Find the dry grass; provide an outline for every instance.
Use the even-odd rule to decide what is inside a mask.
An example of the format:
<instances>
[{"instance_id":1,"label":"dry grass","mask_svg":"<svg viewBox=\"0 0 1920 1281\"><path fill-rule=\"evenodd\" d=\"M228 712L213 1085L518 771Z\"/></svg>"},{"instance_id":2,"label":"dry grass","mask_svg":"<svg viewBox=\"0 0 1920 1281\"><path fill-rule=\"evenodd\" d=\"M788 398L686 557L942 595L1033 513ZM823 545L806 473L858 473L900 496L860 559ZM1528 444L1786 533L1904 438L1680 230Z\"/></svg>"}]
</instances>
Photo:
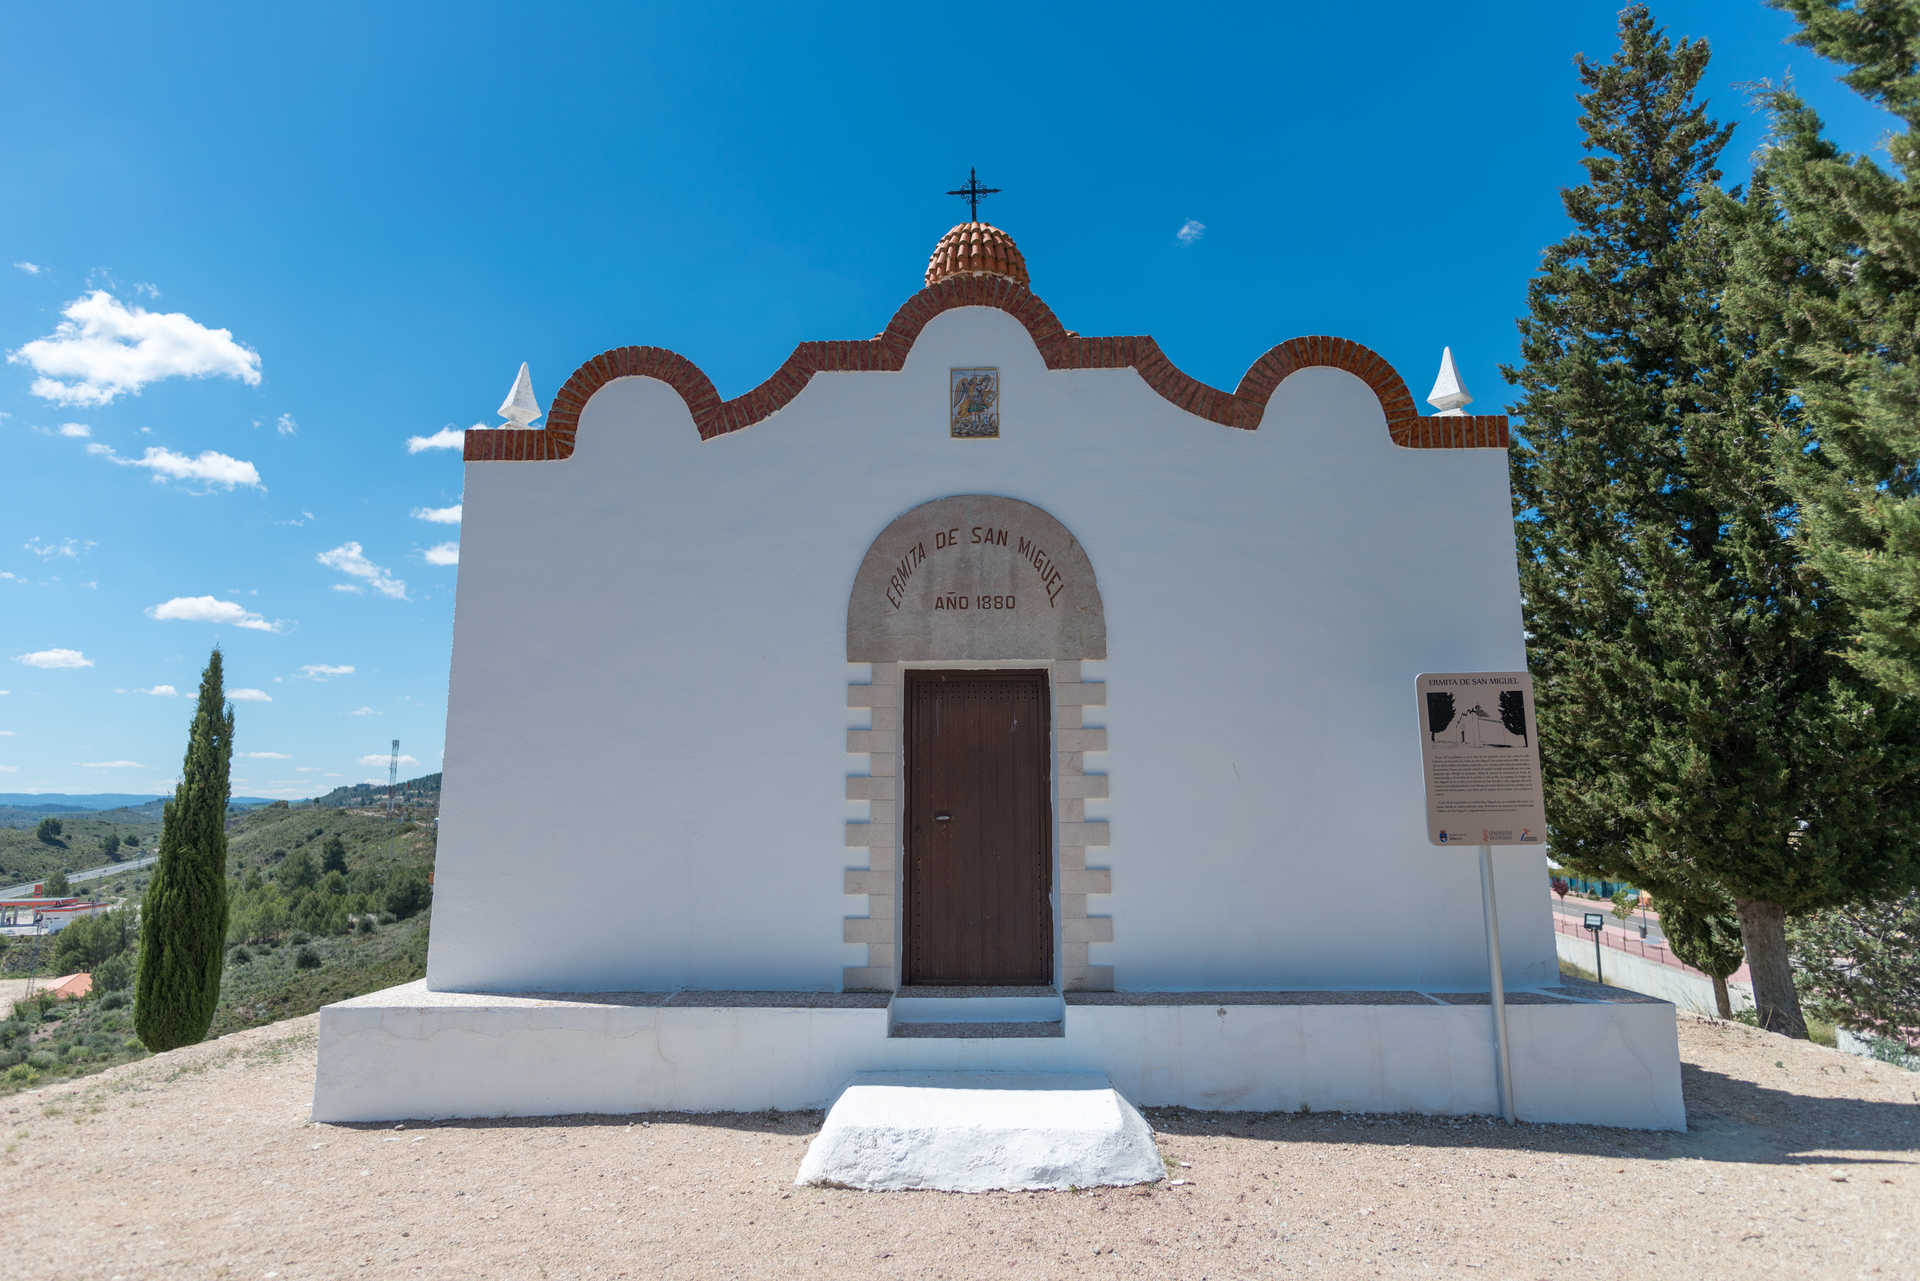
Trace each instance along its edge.
<instances>
[{"instance_id":1,"label":"dry grass","mask_svg":"<svg viewBox=\"0 0 1920 1281\"><path fill-rule=\"evenodd\" d=\"M819 1114L600 1117L391 1126L315 1126L306 1119L313 1077L312 1015L6 1099L0 1195L52 1230L9 1243L0 1274L55 1277L789 1277L953 1278L1087 1276L1200 1277L1461 1275L1536 1278L1920 1277L1920 1076L1738 1026L1681 1016L1690 1129L1684 1135L1386 1116L1150 1113L1179 1186L1048 1194L867 1194L790 1186Z\"/></svg>"}]
</instances>

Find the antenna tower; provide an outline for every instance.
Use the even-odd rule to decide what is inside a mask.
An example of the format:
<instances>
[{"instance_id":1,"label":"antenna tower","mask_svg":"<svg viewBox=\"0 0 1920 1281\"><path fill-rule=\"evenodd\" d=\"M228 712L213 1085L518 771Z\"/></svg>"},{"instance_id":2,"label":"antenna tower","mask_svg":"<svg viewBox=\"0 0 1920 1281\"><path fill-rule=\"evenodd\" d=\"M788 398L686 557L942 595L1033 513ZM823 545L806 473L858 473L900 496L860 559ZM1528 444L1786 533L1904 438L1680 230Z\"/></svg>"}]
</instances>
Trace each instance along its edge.
<instances>
[{"instance_id":1,"label":"antenna tower","mask_svg":"<svg viewBox=\"0 0 1920 1281\"><path fill-rule=\"evenodd\" d=\"M394 818L396 813L395 796L400 741L396 738L392 740L387 797L387 819L389 827L388 860L390 867L392 862L395 830Z\"/></svg>"}]
</instances>

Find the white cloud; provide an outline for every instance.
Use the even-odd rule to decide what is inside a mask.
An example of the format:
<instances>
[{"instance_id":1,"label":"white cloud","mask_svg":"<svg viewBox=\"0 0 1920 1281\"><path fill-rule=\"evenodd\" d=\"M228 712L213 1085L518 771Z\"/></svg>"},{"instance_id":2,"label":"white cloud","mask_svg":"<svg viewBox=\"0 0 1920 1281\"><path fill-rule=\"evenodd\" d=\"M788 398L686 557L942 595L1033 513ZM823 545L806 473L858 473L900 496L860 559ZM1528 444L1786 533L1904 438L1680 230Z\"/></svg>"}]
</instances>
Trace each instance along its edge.
<instances>
[{"instance_id":1,"label":"white cloud","mask_svg":"<svg viewBox=\"0 0 1920 1281\"><path fill-rule=\"evenodd\" d=\"M4 773L11 774L19 772L19 767L8 765L0 765L0 773Z\"/></svg>"},{"instance_id":2,"label":"white cloud","mask_svg":"<svg viewBox=\"0 0 1920 1281\"><path fill-rule=\"evenodd\" d=\"M245 753L246 759L265 760L292 760L291 754L269 751L258 751Z\"/></svg>"},{"instance_id":3,"label":"white cloud","mask_svg":"<svg viewBox=\"0 0 1920 1281\"><path fill-rule=\"evenodd\" d=\"M19 655L15 660L26 665L43 669L80 669L94 666L93 661L84 657L81 651L70 649L56 648Z\"/></svg>"},{"instance_id":4,"label":"white cloud","mask_svg":"<svg viewBox=\"0 0 1920 1281\"><path fill-rule=\"evenodd\" d=\"M161 292L152 282L137 282L132 287L133 292L151 299L157 299Z\"/></svg>"},{"instance_id":5,"label":"white cloud","mask_svg":"<svg viewBox=\"0 0 1920 1281\"><path fill-rule=\"evenodd\" d=\"M256 386L261 382L259 354L234 341L230 330L206 328L182 313L159 313L122 303L101 289L69 302L53 335L29 342L9 355L9 362L28 364L39 376L30 387L33 395L62 404L105 405L127 393L138 394L146 384L167 378L225 376Z\"/></svg>"},{"instance_id":6,"label":"white cloud","mask_svg":"<svg viewBox=\"0 0 1920 1281\"><path fill-rule=\"evenodd\" d=\"M229 700L237 702L272 702L271 697L263 690L252 688L242 688L227 691L227 696Z\"/></svg>"},{"instance_id":7,"label":"white cloud","mask_svg":"<svg viewBox=\"0 0 1920 1281\"><path fill-rule=\"evenodd\" d=\"M352 675L355 671L354 665L310 664L300 667L300 674L309 679L320 681L332 676Z\"/></svg>"},{"instance_id":8,"label":"white cloud","mask_svg":"<svg viewBox=\"0 0 1920 1281\"><path fill-rule=\"evenodd\" d=\"M112 760L114 761L76 762L77 766L85 768L109 769L130 768L147 768L137 762L129 760Z\"/></svg>"},{"instance_id":9,"label":"white cloud","mask_svg":"<svg viewBox=\"0 0 1920 1281\"><path fill-rule=\"evenodd\" d=\"M148 446L140 459L122 457L109 445L93 442L86 447L88 453L122 466L143 467L153 472L153 478L158 484L170 479L188 480L200 483L211 489L216 486L231 490L240 485L263 489L257 469L253 463L210 450L193 457L161 447Z\"/></svg>"},{"instance_id":10,"label":"white cloud","mask_svg":"<svg viewBox=\"0 0 1920 1281\"><path fill-rule=\"evenodd\" d=\"M11 737L16 736L16 732L9 730L0 730L0 737Z\"/></svg>"},{"instance_id":11,"label":"white cloud","mask_svg":"<svg viewBox=\"0 0 1920 1281\"><path fill-rule=\"evenodd\" d=\"M364 705L354 710L349 714L358 717L368 716L377 714L371 706Z\"/></svg>"},{"instance_id":12,"label":"white cloud","mask_svg":"<svg viewBox=\"0 0 1920 1281\"><path fill-rule=\"evenodd\" d=\"M318 563L354 578L361 579L374 590L393 599L408 600L404 581L397 579L386 569L368 560L363 553L362 545L356 541L350 541L315 557Z\"/></svg>"},{"instance_id":13,"label":"white cloud","mask_svg":"<svg viewBox=\"0 0 1920 1281\"><path fill-rule=\"evenodd\" d=\"M314 519L314 514L309 511L303 511L299 517L276 521L275 525L289 527L301 527Z\"/></svg>"},{"instance_id":14,"label":"white cloud","mask_svg":"<svg viewBox=\"0 0 1920 1281\"><path fill-rule=\"evenodd\" d=\"M74 558L98 545L96 540L83 540L72 538L67 538L57 543L45 543L35 535L22 548L45 560L57 557Z\"/></svg>"},{"instance_id":15,"label":"white cloud","mask_svg":"<svg viewBox=\"0 0 1920 1281\"><path fill-rule=\"evenodd\" d=\"M12 264L15 268L31 276L41 275L45 268L31 261L17 261Z\"/></svg>"},{"instance_id":16,"label":"white cloud","mask_svg":"<svg viewBox=\"0 0 1920 1281\"><path fill-rule=\"evenodd\" d=\"M70 422L62 424L58 430L59 435L66 438L79 439L85 439L91 437L91 430L88 425L79 423Z\"/></svg>"},{"instance_id":17,"label":"white cloud","mask_svg":"<svg viewBox=\"0 0 1920 1281\"><path fill-rule=\"evenodd\" d=\"M297 434L297 424L291 413L282 413L276 422L275 427L277 434L289 436Z\"/></svg>"},{"instance_id":18,"label":"white cloud","mask_svg":"<svg viewBox=\"0 0 1920 1281\"><path fill-rule=\"evenodd\" d=\"M457 503L448 507L436 508L414 508L411 514L413 518L431 523L442 524L460 524L462 519L463 503Z\"/></svg>"},{"instance_id":19,"label":"white cloud","mask_svg":"<svg viewBox=\"0 0 1920 1281\"><path fill-rule=\"evenodd\" d=\"M387 765L391 759L389 754L369 754L360 758L360 764L367 766L380 766ZM420 763L410 755L401 754L398 758L398 764L402 766L416 766ZM385 780L369 780L379 782Z\"/></svg>"},{"instance_id":20,"label":"white cloud","mask_svg":"<svg viewBox=\"0 0 1920 1281\"><path fill-rule=\"evenodd\" d=\"M364 595L364 589L360 585L351 583L337 583L331 585L331 590L345 594Z\"/></svg>"},{"instance_id":21,"label":"white cloud","mask_svg":"<svg viewBox=\"0 0 1920 1281\"><path fill-rule=\"evenodd\" d=\"M315 773L320 772L319 767L307 766L296 766L294 769L296 773Z\"/></svg>"},{"instance_id":22,"label":"white cloud","mask_svg":"<svg viewBox=\"0 0 1920 1281\"><path fill-rule=\"evenodd\" d=\"M454 541L448 541L429 548L422 554L428 564L436 566L454 566L459 564L459 543Z\"/></svg>"},{"instance_id":23,"label":"white cloud","mask_svg":"<svg viewBox=\"0 0 1920 1281\"><path fill-rule=\"evenodd\" d=\"M1195 219L1189 218L1184 221L1175 234L1177 240L1183 245L1189 246L1195 243L1203 237L1206 230L1205 224Z\"/></svg>"},{"instance_id":24,"label":"white cloud","mask_svg":"<svg viewBox=\"0 0 1920 1281\"><path fill-rule=\"evenodd\" d=\"M0 581L10 581L23 584L28 583L27 579L10 571L0 570Z\"/></svg>"},{"instance_id":25,"label":"white cloud","mask_svg":"<svg viewBox=\"0 0 1920 1281\"><path fill-rule=\"evenodd\" d=\"M169 697L177 697L178 693L176 687L170 684L158 684L148 689L134 691L134 692L152 696Z\"/></svg>"},{"instance_id":26,"label":"white cloud","mask_svg":"<svg viewBox=\"0 0 1920 1281\"><path fill-rule=\"evenodd\" d=\"M210 595L192 597L177 597L151 607L146 612L148 617L161 621L181 621L229 625L248 630L275 632L280 631L280 624L269 621L234 602L220 600Z\"/></svg>"},{"instance_id":27,"label":"white cloud","mask_svg":"<svg viewBox=\"0 0 1920 1281\"><path fill-rule=\"evenodd\" d=\"M449 424L430 436L410 436L407 440L407 450L411 454L440 449L463 449L465 431ZM483 429L483 424L475 424L474 429Z\"/></svg>"},{"instance_id":28,"label":"white cloud","mask_svg":"<svg viewBox=\"0 0 1920 1281\"><path fill-rule=\"evenodd\" d=\"M0 689L0 696L7 696L10 694L10 690Z\"/></svg>"}]
</instances>

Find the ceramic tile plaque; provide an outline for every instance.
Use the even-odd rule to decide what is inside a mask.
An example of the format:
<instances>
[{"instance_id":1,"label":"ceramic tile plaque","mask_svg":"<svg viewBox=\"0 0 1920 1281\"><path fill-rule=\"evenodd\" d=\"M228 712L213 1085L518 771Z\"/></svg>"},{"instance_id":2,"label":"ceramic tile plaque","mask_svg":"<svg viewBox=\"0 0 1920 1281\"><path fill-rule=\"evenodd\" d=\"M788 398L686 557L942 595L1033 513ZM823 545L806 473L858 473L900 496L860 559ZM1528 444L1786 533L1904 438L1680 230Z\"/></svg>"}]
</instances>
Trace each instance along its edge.
<instances>
[{"instance_id":1,"label":"ceramic tile plaque","mask_svg":"<svg viewBox=\"0 0 1920 1281\"><path fill-rule=\"evenodd\" d=\"M1000 433L1000 384L998 368L953 368L950 372L950 433L955 438L997 438Z\"/></svg>"}]
</instances>

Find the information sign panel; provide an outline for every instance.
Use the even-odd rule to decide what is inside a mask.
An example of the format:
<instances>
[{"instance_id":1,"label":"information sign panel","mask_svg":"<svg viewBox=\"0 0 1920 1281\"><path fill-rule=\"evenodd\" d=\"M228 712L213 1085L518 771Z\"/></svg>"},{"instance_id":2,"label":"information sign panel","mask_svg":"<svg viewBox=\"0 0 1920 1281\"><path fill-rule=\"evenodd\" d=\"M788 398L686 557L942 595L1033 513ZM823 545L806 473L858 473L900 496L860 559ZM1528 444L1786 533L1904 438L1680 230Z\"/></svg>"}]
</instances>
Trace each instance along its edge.
<instances>
[{"instance_id":1,"label":"information sign panel","mask_svg":"<svg viewBox=\"0 0 1920 1281\"><path fill-rule=\"evenodd\" d=\"M1521 673L1426 673L1417 677L1428 838L1435 845L1539 845L1545 842L1545 821L1531 676Z\"/></svg>"}]
</instances>

